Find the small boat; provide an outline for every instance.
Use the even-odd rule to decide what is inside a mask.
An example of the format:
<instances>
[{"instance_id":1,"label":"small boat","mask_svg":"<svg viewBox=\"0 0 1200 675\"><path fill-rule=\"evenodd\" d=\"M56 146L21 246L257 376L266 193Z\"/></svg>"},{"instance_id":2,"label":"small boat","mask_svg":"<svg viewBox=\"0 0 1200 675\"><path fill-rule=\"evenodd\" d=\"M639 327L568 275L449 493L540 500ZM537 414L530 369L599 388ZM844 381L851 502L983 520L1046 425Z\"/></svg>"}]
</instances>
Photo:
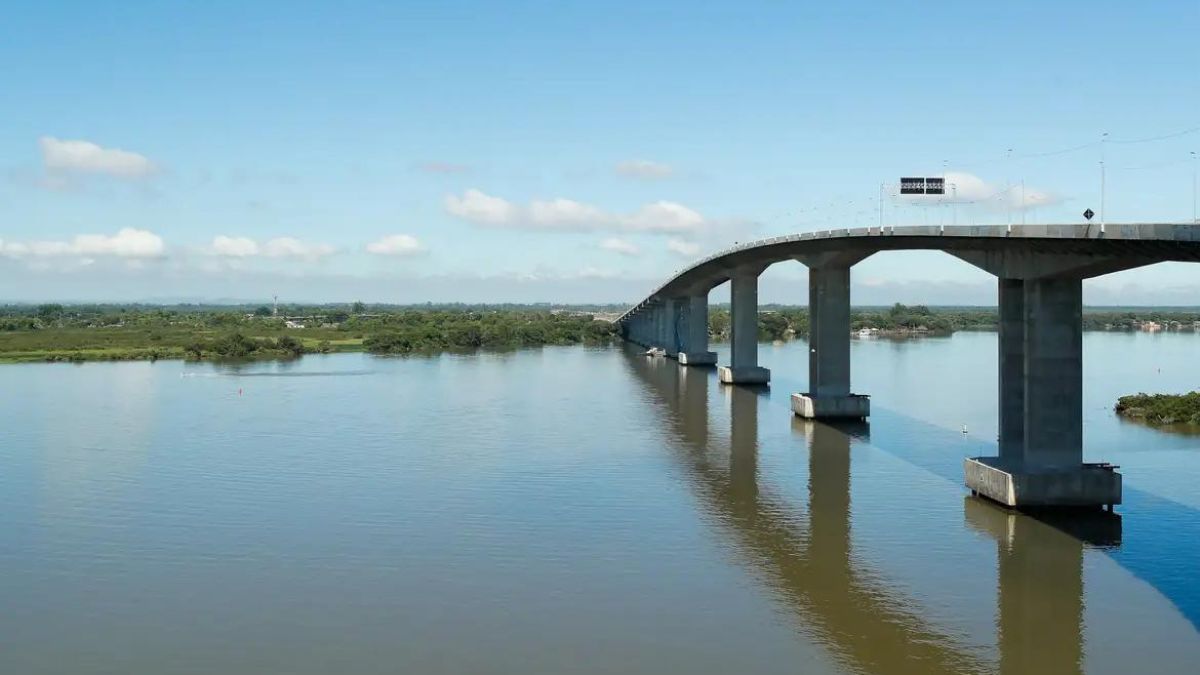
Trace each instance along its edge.
<instances>
[{"instance_id":1,"label":"small boat","mask_svg":"<svg viewBox=\"0 0 1200 675\"><path fill-rule=\"evenodd\" d=\"M665 356L666 354L665 349L657 347L650 347L645 353L645 355L650 356Z\"/></svg>"}]
</instances>

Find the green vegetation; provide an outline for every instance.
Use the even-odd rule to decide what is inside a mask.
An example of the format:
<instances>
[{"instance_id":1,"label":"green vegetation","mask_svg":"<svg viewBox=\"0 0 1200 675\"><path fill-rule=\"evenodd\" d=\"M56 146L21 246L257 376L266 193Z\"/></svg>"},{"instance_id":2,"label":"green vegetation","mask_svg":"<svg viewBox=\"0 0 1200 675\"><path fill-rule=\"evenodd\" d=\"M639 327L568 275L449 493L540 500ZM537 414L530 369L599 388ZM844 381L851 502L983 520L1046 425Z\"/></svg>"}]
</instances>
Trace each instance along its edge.
<instances>
[{"instance_id":1,"label":"green vegetation","mask_svg":"<svg viewBox=\"0 0 1200 675\"><path fill-rule=\"evenodd\" d=\"M947 335L959 330L995 330L997 315L995 310L976 308L942 308L932 309L924 305L908 306L898 303L888 308L859 308L851 312L851 330L872 329L885 336L933 334ZM763 340L785 340L797 337L807 337L809 333L809 314L807 308L768 306L762 309L759 318L759 338ZM729 339L729 311L719 307L710 312L710 334L717 340Z\"/></svg>"},{"instance_id":2,"label":"green vegetation","mask_svg":"<svg viewBox=\"0 0 1200 675\"><path fill-rule=\"evenodd\" d=\"M506 312L487 311L435 311L431 312L402 312L383 315L370 321L365 328L371 333L363 343L368 352L380 354L405 354L415 352L486 348L490 349L545 345L565 345L585 343L607 343L615 337L615 327L611 322L594 320L591 315L585 314L510 311Z\"/></svg>"},{"instance_id":3,"label":"green vegetation","mask_svg":"<svg viewBox=\"0 0 1200 675\"><path fill-rule=\"evenodd\" d=\"M1115 406L1115 412L1119 415L1140 420L1153 425L1187 424L1200 426L1200 392L1191 392L1183 395L1159 394L1151 395L1142 393L1120 397Z\"/></svg>"},{"instance_id":4,"label":"green vegetation","mask_svg":"<svg viewBox=\"0 0 1200 675\"><path fill-rule=\"evenodd\" d=\"M294 358L302 354L341 351L366 351L379 354L403 354L452 350L499 349L545 345L602 344L615 339L615 326L609 321L623 311L624 306L555 307L548 305L440 305L408 306L372 305L359 302L339 305L286 305L277 309L261 304L235 306L65 305L55 304L0 306L0 362L47 361ZM996 309L971 307L935 308L897 304L890 307L857 307L851 314L852 331L867 329L884 336L946 335L961 330L995 330ZM1083 313L1084 330L1196 330L1200 312L1170 309L1087 310ZM759 315L759 339L780 341L809 335L808 308L765 305ZM711 308L709 331L714 342L729 339L729 313L727 305Z\"/></svg>"},{"instance_id":5,"label":"green vegetation","mask_svg":"<svg viewBox=\"0 0 1200 675\"><path fill-rule=\"evenodd\" d=\"M295 358L301 354L365 350L384 355L459 349L490 348L609 342L615 335L612 323L594 320L591 314L525 307L520 309L474 308L465 306L385 307L356 303L347 305L281 307L277 317L269 306L229 306L53 305L0 307L0 362L189 359L226 359L230 360Z\"/></svg>"}]
</instances>

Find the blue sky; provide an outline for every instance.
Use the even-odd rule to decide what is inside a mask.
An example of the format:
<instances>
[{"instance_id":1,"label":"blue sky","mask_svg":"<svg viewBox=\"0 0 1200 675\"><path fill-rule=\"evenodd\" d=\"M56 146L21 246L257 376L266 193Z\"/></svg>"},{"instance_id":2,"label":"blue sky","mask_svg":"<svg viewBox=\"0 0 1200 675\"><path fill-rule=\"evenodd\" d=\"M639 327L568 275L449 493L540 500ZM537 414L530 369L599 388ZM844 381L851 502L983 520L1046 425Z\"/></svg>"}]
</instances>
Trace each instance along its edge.
<instances>
[{"instance_id":1,"label":"blue sky","mask_svg":"<svg viewBox=\"0 0 1200 675\"><path fill-rule=\"evenodd\" d=\"M947 174L961 190L957 204L919 205L884 196L886 223L1077 222L1084 208L1099 209L1101 134L1107 170L1106 220L1184 222L1192 218L1194 151L1200 152L1200 2L992 4L667 2L613 3L508 2L132 3L10 2L0 10L0 300L258 299L276 293L295 300L442 301L630 301L691 258L736 241L801 231L878 223L880 186L904 175ZM855 302L993 302L995 289L987 276L946 255L911 253L874 257L855 269ZM1200 269L1168 264L1088 282L1090 302L1198 304ZM769 269L763 283L765 301L804 302L804 269L797 264Z\"/></svg>"}]
</instances>

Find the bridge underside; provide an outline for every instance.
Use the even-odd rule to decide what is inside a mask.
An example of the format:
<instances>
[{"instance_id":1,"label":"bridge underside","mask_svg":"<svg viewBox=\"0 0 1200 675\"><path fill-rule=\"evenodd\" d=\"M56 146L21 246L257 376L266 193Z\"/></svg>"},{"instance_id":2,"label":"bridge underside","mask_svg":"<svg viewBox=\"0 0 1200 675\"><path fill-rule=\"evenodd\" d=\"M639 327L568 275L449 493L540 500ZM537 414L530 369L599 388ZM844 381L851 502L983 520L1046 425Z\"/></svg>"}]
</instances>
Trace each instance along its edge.
<instances>
[{"instance_id":1,"label":"bridge underside","mask_svg":"<svg viewBox=\"0 0 1200 675\"><path fill-rule=\"evenodd\" d=\"M708 292L726 280L731 282L730 363L719 368L720 381L729 384L766 385L771 373L757 363L757 278L773 263L792 259L809 267L810 350L809 355L809 391L792 394L793 412L807 418L864 418L870 415L870 397L851 390L850 327L850 278L853 265L876 252L886 250L943 250L997 276L999 303L999 449L997 457L967 459L966 483L975 492L1012 507L1110 506L1121 503L1121 476L1106 465L1085 465L1082 460L1082 279L1168 260L1200 262L1200 225L1111 225L1107 227L1056 226L861 229L799 235L746 244L705 259L684 270L617 320L623 338L678 359L682 366L713 365L716 357L708 345Z\"/></svg>"}]
</instances>

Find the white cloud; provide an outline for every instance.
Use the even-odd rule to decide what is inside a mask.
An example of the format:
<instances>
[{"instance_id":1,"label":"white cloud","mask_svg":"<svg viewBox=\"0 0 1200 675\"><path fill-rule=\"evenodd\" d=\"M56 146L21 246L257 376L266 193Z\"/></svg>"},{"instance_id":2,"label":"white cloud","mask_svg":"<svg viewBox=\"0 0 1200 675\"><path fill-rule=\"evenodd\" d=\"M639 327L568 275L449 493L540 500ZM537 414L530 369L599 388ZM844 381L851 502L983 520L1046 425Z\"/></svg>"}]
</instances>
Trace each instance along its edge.
<instances>
[{"instance_id":1,"label":"white cloud","mask_svg":"<svg viewBox=\"0 0 1200 675\"><path fill-rule=\"evenodd\" d=\"M615 168L617 174L627 177L643 179L660 179L669 177L674 174L673 168L667 164L641 159L636 159L619 162Z\"/></svg>"},{"instance_id":2,"label":"white cloud","mask_svg":"<svg viewBox=\"0 0 1200 675\"><path fill-rule=\"evenodd\" d=\"M1064 201L1061 196L1042 189L1030 186L1023 186L1019 183L1008 185L988 182L976 175L963 172L947 172L945 175L946 195L898 195L902 200L914 203L936 203L936 202L977 204L995 210L1017 209L1024 210L1053 205Z\"/></svg>"},{"instance_id":3,"label":"white cloud","mask_svg":"<svg viewBox=\"0 0 1200 675\"><path fill-rule=\"evenodd\" d=\"M628 256L636 256L640 255L640 250L637 246L626 240L614 237L602 240L599 244L599 248Z\"/></svg>"},{"instance_id":4,"label":"white cloud","mask_svg":"<svg viewBox=\"0 0 1200 675\"><path fill-rule=\"evenodd\" d=\"M533 200L528 208L529 219L534 225L551 228L560 227L564 228L589 229L603 227L612 217L596 207L567 199L559 198L548 201Z\"/></svg>"},{"instance_id":5,"label":"white cloud","mask_svg":"<svg viewBox=\"0 0 1200 675\"><path fill-rule=\"evenodd\" d=\"M698 243L678 238L672 238L667 240L667 249L672 252L680 256L688 258L692 258L696 256L700 253L700 246Z\"/></svg>"},{"instance_id":6,"label":"white cloud","mask_svg":"<svg viewBox=\"0 0 1200 675\"><path fill-rule=\"evenodd\" d=\"M677 203L665 201L660 201L642 207L626 221L630 229L659 232L693 232L702 229L706 223L704 217L696 211Z\"/></svg>"},{"instance_id":7,"label":"white cloud","mask_svg":"<svg viewBox=\"0 0 1200 675\"><path fill-rule=\"evenodd\" d=\"M425 250L418 239L410 235L402 234L386 236L376 241L367 244L366 249L369 253L380 255L399 256L408 256L423 252Z\"/></svg>"},{"instance_id":8,"label":"white cloud","mask_svg":"<svg viewBox=\"0 0 1200 675\"><path fill-rule=\"evenodd\" d=\"M260 247L253 239L242 237L231 237L222 235L214 238L211 247L212 253L219 256L240 258L259 255Z\"/></svg>"},{"instance_id":9,"label":"white cloud","mask_svg":"<svg viewBox=\"0 0 1200 675\"><path fill-rule=\"evenodd\" d=\"M495 225L510 225L517 219L517 208L509 202L501 198L490 196L476 189L469 189L460 197L448 194L445 199L445 209L450 214L472 222Z\"/></svg>"},{"instance_id":10,"label":"white cloud","mask_svg":"<svg viewBox=\"0 0 1200 675\"><path fill-rule=\"evenodd\" d=\"M448 195L445 199L445 210L452 215L477 224L501 227L569 231L587 231L604 230L658 233L694 233L715 225L699 213L681 204L665 201L647 204L630 214L611 213L595 206L564 198L549 200L535 200L523 207L502 198L488 195L477 189L468 189L462 196Z\"/></svg>"},{"instance_id":11,"label":"white cloud","mask_svg":"<svg viewBox=\"0 0 1200 675\"><path fill-rule=\"evenodd\" d=\"M316 260L333 254L336 250L333 246L322 243L308 243L292 237L279 237L268 240L262 247L263 255L274 258L296 258L310 260Z\"/></svg>"},{"instance_id":12,"label":"white cloud","mask_svg":"<svg viewBox=\"0 0 1200 675\"><path fill-rule=\"evenodd\" d=\"M134 152L112 148L105 148L89 141L79 140L63 140L49 136L44 136L39 139L45 169L52 174L56 172L98 174L121 178L144 178L157 172L157 166L145 156Z\"/></svg>"},{"instance_id":13,"label":"white cloud","mask_svg":"<svg viewBox=\"0 0 1200 675\"><path fill-rule=\"evenodd\" d=\"M0 240L0 254L10 257L64 257L71 256L84 258L111 257L130 259L145 259L162 257L166 251L162 238L150 231L131 228L123 228L113 235L100 235L90 234L78 235L69 240L45 240L26 242L9 242Z\"/></svg>"}]
</instances>

